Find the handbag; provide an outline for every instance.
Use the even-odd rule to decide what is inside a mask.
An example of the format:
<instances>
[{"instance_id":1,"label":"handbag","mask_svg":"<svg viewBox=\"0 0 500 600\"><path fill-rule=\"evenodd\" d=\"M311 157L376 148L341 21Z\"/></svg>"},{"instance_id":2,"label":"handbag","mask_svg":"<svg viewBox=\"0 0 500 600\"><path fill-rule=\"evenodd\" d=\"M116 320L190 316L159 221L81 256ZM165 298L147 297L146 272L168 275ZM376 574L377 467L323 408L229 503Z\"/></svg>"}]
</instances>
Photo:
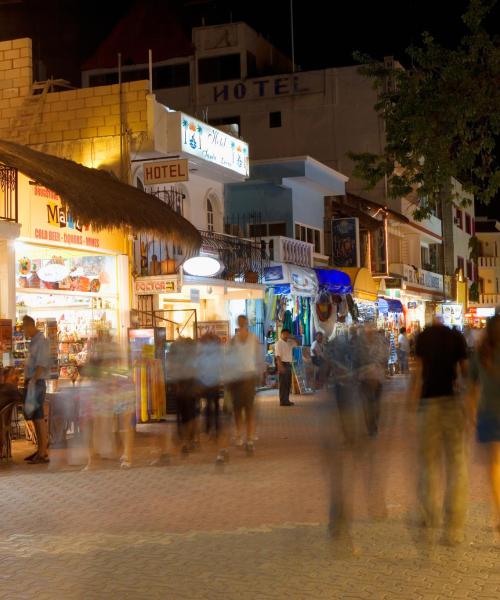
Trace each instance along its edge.
<instances>
[{"instance_id":1,"label":"handbag","mask_svg":"<svg viewBox=\"0 0 500 600\"><path fill-rule=\"evenodd\" d=\"M31 420L36 409L37 405L36 387L35 383L29 383L27 388L24 406L24 415L27 420Z\"/></svg>"}]
</instances>

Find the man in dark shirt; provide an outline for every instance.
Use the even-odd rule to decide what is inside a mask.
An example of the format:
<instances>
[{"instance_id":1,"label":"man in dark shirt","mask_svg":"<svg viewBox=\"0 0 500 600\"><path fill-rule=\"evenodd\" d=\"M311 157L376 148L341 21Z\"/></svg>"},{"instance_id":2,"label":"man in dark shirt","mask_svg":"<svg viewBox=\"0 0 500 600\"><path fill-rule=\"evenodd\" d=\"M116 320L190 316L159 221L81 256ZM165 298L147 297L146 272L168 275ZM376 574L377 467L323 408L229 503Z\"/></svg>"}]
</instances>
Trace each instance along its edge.
<instances>
[{"instance_id":1,"label":"man in dark shirt","mask_svg":"<svg viewBox=\"0 0 500 600\"><path fill-rule=\"evenodd\" d=\"M439 319L435 319L433 325L425 329L419 336L416 343L416 367L411 396L412 408L418 407L419 452L420 460L418 492L424 527L433 528L439 526L441 510L438 505L438 484L441 472L441 456L445 456L446 487L445 502L445 531L443 541L451 546L463 542L466 507L467 475L465 451L465 413L462 399L457 391L457 381L459 370L462 376L466 375L467 346L461 332L445 327Z\"/></svg>"}]
</instances>

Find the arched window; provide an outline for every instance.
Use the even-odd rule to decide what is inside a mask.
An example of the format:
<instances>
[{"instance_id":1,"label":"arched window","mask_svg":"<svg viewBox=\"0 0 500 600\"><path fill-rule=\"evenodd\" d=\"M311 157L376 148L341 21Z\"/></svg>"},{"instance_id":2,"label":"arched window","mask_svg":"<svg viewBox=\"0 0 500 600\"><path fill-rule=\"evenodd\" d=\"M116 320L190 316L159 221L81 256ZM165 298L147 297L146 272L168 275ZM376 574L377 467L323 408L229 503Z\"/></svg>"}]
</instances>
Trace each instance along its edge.
<instances>
[{"instance_id":1,"label":"arched window","mask_svg":"<svg viewBox=\"0 0 500 600\"><path fill-rule=\"evenodd\" d=\"M223 226L223 218L221 206L221 203L218 196L214 191L210 190L207 194L205 200L206 222L206 228L208 232L213 232L218 233L222 232Z\"/></svg>"},{"instance_id":2,"label":"arched window","mask_svg":"<svg viewBox=\"0 0 500 600\"><path fill-rule=\"evenodd\" d=\"M207 231L210 232L214 232L214 212L213 205L209 197L208 196L207 200L207 204L206 208L207 212Z\"/></svg>"}]
</instances>

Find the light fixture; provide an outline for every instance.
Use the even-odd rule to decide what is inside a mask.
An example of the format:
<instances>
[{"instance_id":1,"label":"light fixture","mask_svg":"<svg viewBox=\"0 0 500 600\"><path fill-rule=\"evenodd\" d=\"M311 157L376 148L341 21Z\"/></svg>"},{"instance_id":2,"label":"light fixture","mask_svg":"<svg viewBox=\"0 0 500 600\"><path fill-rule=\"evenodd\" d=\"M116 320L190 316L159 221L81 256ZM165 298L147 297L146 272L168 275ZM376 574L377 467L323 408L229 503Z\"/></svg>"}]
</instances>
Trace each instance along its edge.
<instances>
[{"instance_id":1,"label":"light fixture","mask_svg":"<svg viewBox=\"0 0 500 600\"><path fill-rule=\"evenodd\" d=\"M208 256L198 256L189 259L184 262L182 266L184 272L189 275L203 277L211 277L220 273L223 269L223 264L216 258Z\"/></svg>"}]
</instances>

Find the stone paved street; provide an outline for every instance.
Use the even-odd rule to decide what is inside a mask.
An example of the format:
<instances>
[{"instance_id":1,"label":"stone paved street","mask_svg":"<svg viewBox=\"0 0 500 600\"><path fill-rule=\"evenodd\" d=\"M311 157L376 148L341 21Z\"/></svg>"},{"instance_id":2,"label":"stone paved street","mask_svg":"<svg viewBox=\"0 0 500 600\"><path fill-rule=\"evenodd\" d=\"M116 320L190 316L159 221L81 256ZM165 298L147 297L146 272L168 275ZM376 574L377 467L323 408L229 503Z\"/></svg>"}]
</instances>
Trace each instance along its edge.
<instances>
[{"instance_id":1,"label":"stone paved street","mask_svg":"<svg viewBox=\"0 0 500 600\"><path fill-rule=\"evenodd\" d=\"M477 449L471 449L471 498L466 544L457 551L437 544L429 553L413 543L407 515L412 511L415 469L414 452L414 422L403 409L403 378L396 378L389 383L379 444L380 472L386 482L388 517L385 521L370 521L363 505L364 493L356 494L355 542L359 552L355 557L339 554L327 536L327 484L317 399L310 397L297 398L295 408L279 408L274 394L260 396L260 422L255 457L249 458L236 447L223 473L216 472L214 465L215 449L205 440L200 451L185 459L175 455L170 466L151 468L150 438L144 432L138 436L138 448L133 469L121 472L113 461L104 461L91 471L62 465L55 450L50 468L20 464L30 448L26 443L16 442L15 465L0 465L0 600L186 599L401 599L498 599L500 595L500 546L494 543L490 527L489 490Z\"/></svg>"}]
</instances>

